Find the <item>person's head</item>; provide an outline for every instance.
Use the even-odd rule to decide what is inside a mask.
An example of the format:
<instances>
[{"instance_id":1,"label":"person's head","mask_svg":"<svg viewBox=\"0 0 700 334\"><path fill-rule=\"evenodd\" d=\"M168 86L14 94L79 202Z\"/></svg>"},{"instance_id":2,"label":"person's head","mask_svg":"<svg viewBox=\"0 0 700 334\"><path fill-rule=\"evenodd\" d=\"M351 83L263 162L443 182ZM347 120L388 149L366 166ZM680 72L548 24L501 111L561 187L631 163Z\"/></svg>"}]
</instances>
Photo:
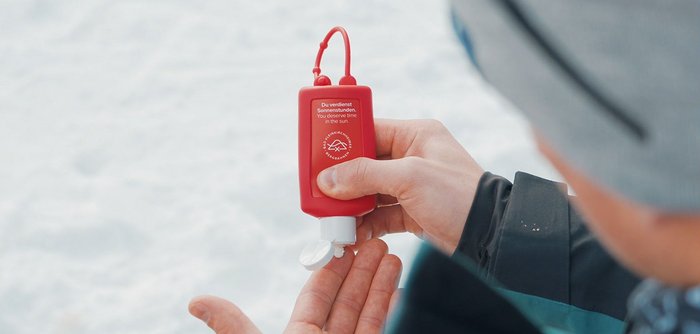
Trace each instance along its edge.
<instances>
[{"instance_id":1,"label":"person's head","mask_svg":"<svg viewBox=\"0 0 700 334\"><path fill-rule=\"evenodd\" d=\"M582 212L587 219L588 226L597 234L608 249L627 266L640 274L677 286L687 286L700 284L700 213L689 214L664 212L654 208L628 200L594 181L563 160L542 138L536 136L539 149L557 169L577 194L573 199L577 208Z\"/></svg>"},{"instance_id":2,"label":"person's head","mask_svg":"<svg viewBox=\"0 0 700 334\"><path fill-rule=\"evenodd\" d=\"M452 0L456 31L484 77L526 115L536 133L541 150L560 172L576 193L575 204L588 219L590 226L612 253L636 272L675 285L700 284L700 49L697 45L697 37L700 33L700 6L692 0L665 2L641 0L632 5L622 0L590 1L476 0Z\"/></svg>"}]
</instances>

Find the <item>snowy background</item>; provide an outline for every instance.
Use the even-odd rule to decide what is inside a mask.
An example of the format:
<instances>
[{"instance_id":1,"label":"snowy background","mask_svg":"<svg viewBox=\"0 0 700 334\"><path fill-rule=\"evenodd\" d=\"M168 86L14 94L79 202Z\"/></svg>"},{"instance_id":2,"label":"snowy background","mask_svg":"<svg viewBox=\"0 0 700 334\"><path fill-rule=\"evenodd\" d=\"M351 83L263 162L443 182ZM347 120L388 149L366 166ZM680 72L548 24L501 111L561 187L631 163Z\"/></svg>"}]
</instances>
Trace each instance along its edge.
<instances>
[{"instance_id":1,"label":"snowy background","mask_svg":"<svg viewBox=\"0 0 700 334\"><path fill-rule=\"evenodd\" d=\"M355 1L164 1L122 0L0 1L0 333L209 333L206 327L186 312L189 298L204 293L219 295L238 303L266 333L281 332L298 291L309 274L295 260L304 243L317 237L317 222L299 211L296 172L296 114L298 88L312 83L311 71L318 44L330 27L341 24L349 30L353 50L353 73L360 83L373 87L376 117L441 119L485 168L510 178L517 169L554 177L533 148L524 121L477 79L451 29L446 2ZM411 235L386 237L392 251L403 259L407 273L418 240ZM336 81L342 69L342 42L335 36L321 67Z\"/></svg>"}]
</instances>

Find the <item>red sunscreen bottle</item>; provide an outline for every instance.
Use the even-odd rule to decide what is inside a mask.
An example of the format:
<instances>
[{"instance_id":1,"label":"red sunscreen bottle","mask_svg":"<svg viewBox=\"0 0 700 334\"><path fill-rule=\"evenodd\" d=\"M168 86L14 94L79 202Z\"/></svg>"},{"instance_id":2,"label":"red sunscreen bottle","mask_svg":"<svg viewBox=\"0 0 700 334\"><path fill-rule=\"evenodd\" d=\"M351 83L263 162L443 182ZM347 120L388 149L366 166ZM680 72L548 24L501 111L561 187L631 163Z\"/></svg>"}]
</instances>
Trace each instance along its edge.
<instances>
[{"instance_id":1,"label":"red sunscreen bottle","mask_svg":"<svg viewBox=\"0 0 700 334\"><path fill-rule=\"evenodd\" d=\"M360 157L375 158L375 136L372 109L371 89L366 86L358 86L355 79L350 73L350 46L346 31L341 27L333 27L321 42L313 70L315 84L311 87L304 87L299 92L299 172L301 207L304 212L320 219L321 233L320 240L306 247L300 257L300 262L309 270L319 269L329 262L333 256L342 257L344 245L355 244L356 218L373 210L376 204L374 195L367 196L351 200L338 200L325 196L319 189L316 182L318 174L323 170L336 164ZM339 81L339 85L333 85L327 76L321 75L320 62L329 40L335 32L340 32L344 40L345 50L345 74Z\"/></svg>"}]
</instances>

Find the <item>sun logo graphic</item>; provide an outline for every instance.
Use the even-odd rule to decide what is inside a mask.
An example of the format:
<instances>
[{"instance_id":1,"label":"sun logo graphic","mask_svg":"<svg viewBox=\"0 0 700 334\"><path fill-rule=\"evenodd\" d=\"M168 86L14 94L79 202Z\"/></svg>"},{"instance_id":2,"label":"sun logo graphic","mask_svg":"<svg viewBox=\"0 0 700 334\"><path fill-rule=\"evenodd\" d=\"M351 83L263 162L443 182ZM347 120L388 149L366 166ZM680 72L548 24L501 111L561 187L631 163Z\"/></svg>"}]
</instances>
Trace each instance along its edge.
<instances>
[{"instance_id":1,"label":"sun logo graphic","mask_svg":"<svg viewBox=\"0 0 700 334\"><path fill-rule=\"evenodd\" d=\"M346 158L349 154L352 147L352 143L349 137L344 132L338 131L333 131L326 136L323 142L323 148L326 156L334 160L340 160Z\"/></svg>"}]
</instances>

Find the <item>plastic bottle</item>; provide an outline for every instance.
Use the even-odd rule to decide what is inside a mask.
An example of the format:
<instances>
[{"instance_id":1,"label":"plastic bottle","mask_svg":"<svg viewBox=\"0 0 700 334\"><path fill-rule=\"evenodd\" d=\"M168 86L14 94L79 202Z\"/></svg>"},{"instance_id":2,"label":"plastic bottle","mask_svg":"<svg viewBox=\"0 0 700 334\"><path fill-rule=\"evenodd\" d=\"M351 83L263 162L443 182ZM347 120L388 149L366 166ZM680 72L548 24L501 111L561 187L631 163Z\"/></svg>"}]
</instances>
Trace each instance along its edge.
<instances>
[{"instance_id":1,"label":"plastic bottle","mask_svg":"<svg viewBox=\"0 0 700 334\"><path fill-rule=\"evenodd\" d=\"M302 88L299 92L299 172L301 207L304 212L320 219L320 239L308 245L299 257L300 261L308 270L316 270L326 265L334 256L342 258L344 246L355 244L356 218L373 210L376 204L374 195L351 200L338 200L325 196L319 189L316 182L318 174L323 170L336 164L360 157L375 158L375 136L372 109L371 89L366 86L358 86L355 79L350 73L350 46L346 31L341 27L334 27L328 33L320 45L313 71L314 75L314 86ZM345 74L340 80L338 85L333 85L328 77L321 74L320 63L323 52L327 47L329 40L335 32L340 32L343 37L345 46Z\"/></svg>"}]
</instances>

